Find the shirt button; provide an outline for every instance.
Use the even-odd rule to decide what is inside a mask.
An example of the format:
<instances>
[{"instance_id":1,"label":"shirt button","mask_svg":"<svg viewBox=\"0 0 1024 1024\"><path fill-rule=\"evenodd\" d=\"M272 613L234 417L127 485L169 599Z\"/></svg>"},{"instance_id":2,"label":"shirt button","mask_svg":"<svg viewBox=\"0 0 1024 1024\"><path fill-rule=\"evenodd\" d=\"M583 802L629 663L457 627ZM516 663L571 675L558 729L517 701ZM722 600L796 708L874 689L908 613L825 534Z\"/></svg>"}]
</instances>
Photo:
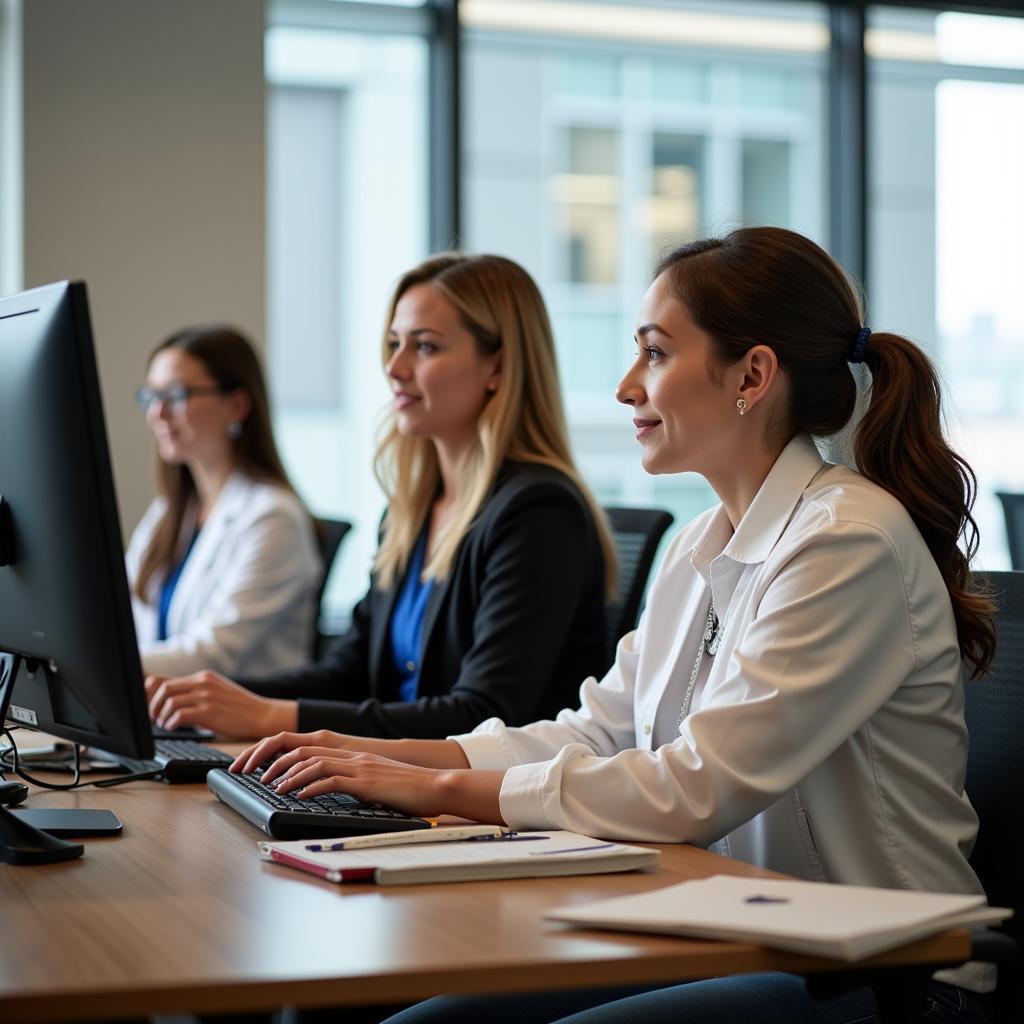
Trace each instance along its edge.
<instances>
[{"instance_id":1,"label":"shirt button","mask_svg":"<svg viewBox=\"0 0 1024 1024\"><path fill-rule=\"evenodd\" d=\"M416 668L415 661L409 660L405 663L405 667L408 672L414 672Z\"/></svg>"},{"instance_id":2,"label":"shirt button","mask_svg":"<svg viewBox=\"0 0 1024 1024\"><path fill-rule=\"evenodd\" d=\"M651 734L652 729L650 724L645 724L643 727L643 732L645 736Z\"/></svg>"}]
</instances>

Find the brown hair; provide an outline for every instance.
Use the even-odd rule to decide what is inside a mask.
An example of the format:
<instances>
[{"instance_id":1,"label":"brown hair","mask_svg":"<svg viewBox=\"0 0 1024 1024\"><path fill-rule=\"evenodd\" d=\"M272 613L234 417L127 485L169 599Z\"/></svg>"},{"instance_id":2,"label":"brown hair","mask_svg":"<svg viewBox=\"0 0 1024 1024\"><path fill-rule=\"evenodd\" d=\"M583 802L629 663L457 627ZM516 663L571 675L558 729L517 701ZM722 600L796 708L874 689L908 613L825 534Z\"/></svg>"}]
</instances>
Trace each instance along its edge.
<instances>
[{"instance_id":1,"label":"brown hair","mask_svg":"<svg viewBox=\"0 0 1024 1024\"><path fill-rule=\"evenodd\" d=\"M179 349L202 363L213 379L226 394L237 389L248 393L251 407L237 438L232 439L236 467L253 479L275 484L294 492L279 455L273 435L267 389L258 358L250 342L238 332L228 327L212 326L183 328L164 340L150 355L147 367L160 352L173 348ZM156 474L158 491L167 500L167 506L142 557L133 591L142 600L146 600L147 586L155 573L168 571L173 566L185 512L196 493L195 483L187 465L168 464L157 455Z\"/></svg>"},{"instance_id":2,"label":"brown hair","mask_svg":"<svg viewBox=\"0 0 1024 1024\"><path fill-rule=\"evenodd\" d=\"M861 298L838 264L817 244L794 232L770 226L735 230L723 238L696 241L672 251L658 266L656 276L667 273L670 288L694 321L711 337L716 356L726 366L740 359L752 347L761 343L773 349L789 380L788 423L779 424L786 438L801 430L820 436L836 435L853 416L858 390L848 362L863 321ZM948 445L942 434L939 379L929 359L916 344L897 334L872 332L862 359L871 373L870 402L855 432L854 453L858 471L896 497L910 514L937 564L950 595L962 657L973 665L972 678L986 672L995 650L994 606L985 594L969 589L969 563L978 548L978 530L971 514L977 485L972 468Z\"/></svg>"},{"instance_id":3,"label":"brown hair","mask_svg":"<svg viewBox=\"0 0 1024 1024\"><path fill-rule=\"evenodd\" d=\"M391 355L387 334L400 298L415 285L428 284L452 304L483 355L501 351L501 383L480 415L475 443L464 470L471 484L465 491L460 508L438 539L426 575L444 579L461 541L477 516L506 459L549 466L559 470L577 486L591 513L602 550L606 594L615 594L618 561L605 515L577 471L571 453L560 388L553 335L543 298L531 276L517 263L501 256L442 253L429 258L400 278L390 302L382 347L382 360L386 364ZM375 470L389 501L381 542L374 563L382 587L390 585L406 567L423 523L439 490L440 472L434 444L429 439L401 436L392 411L376 455Z\"/></svg>"}]
</instances>

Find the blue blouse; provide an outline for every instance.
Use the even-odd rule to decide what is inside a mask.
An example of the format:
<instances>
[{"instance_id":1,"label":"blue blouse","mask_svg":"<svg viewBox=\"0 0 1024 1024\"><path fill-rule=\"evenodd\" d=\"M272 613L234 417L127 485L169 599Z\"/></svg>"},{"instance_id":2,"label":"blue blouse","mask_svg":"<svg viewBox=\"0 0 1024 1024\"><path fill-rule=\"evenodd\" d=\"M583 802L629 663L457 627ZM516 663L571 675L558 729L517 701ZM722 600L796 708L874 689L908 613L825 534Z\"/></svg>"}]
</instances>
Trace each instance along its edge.
<instances>
[{"instance_id":1,"label":"blue blouse","mask_svg":"<svg viewBox=\"0 0 1024 1024\"><path fill-rule=\"evenodd\" d=\"M162 584L159 592L158 613L157 639L163 641L168 638L167 623L169 608L179 579L199 533L198 528L193 534L181 559L167 575Z\"/></svg>"},{"instance_id":2,"label":"blue blouse","mask_svg":"<svg viewBox=\"0 0 1024 1024\"><path fill-rule=\"evenodd\" d=\"M416 699L418 688L423 620L433 581L422 581L421 576L424 560L428 530L425 526L411 556L405 580L395 605L390 626L390 634L392 657L400 675L399 696L402 701L412 701Z\"/></svg>"}]
</instances>

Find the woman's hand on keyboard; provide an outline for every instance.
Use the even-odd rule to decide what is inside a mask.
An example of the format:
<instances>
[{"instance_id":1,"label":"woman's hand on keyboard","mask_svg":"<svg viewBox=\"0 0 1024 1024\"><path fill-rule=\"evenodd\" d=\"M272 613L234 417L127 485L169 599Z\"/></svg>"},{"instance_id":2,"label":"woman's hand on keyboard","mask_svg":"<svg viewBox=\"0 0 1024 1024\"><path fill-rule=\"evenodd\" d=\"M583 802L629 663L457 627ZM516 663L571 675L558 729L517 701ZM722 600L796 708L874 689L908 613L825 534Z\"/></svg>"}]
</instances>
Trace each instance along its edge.
<instances>
[{"instance_id":1,"label":"woman's hand on keyboard","mask_svg":"<svg viewBox=\"0 0 1024 1024\"><path fill-rule=\"evenodd\" d=\"M281 755L288 755L301 750L330 752L349 749L355 750L367 749L367 745L382 742L368 740L323 729L312 732L302 733L285 731L270 735L242 751L231 765L229 771L248 773L265 764L283 759ZM268 782L294 762L290 761L275 771L268 769L265 775ZM298 760L307 755L296 756L293 760Z\"/></svg>"},{"instance_id":2,"label":"woman's hand on keyboard","mask_svg":"<svg viewBox=\"0 0 1024 1024\"><path fill-rule=\"evenodd\" d=\"M270 782L279 793L292 793L303 800L334 792L348 793L365 802L378 803L408 814L428 817L449 814L504 825L498 800L504 771L426 768L397 761L371 753L320 748L300 748L278 760L273 767L275 771L282 762L291 762L285 771L274 775L276 782ZM298 753L309 753L305 758L293 759Z\"/></svg>"},{"instance_id":3,"label":"woman's hand on keyboard","mask_svg":"<svg viewBox=\"0 0 1024 1024\"><path fill-rule=\"evenodd\" d=\"M251 738L295 726L298 706L292 701L271 699L258 696L219 674L211 671L202 671L191 675L177 678L154 675L147 676L145 683L151 720L171 730L186 725L202 726L228 737Z\"/></svg>"},{"instance_id":4,"label":"woman's hand on keyboard","mask_svg":"<svg viewBox=\"0 0 1024 1024\"><path fill-rule=\"evenodd\" d=\"M269 782L299 761L311 757L315 753L330 753L341 750L357 753L370 753L407 764L431 768L468 768L469 764L461 748L456 742L448 740L378 739L343 734L326 730L305 733L283 732L266 738L244 750L231 765L230 771L250 773L260 766L272 762L263 778Z\"/></svg>"}]
</instances>

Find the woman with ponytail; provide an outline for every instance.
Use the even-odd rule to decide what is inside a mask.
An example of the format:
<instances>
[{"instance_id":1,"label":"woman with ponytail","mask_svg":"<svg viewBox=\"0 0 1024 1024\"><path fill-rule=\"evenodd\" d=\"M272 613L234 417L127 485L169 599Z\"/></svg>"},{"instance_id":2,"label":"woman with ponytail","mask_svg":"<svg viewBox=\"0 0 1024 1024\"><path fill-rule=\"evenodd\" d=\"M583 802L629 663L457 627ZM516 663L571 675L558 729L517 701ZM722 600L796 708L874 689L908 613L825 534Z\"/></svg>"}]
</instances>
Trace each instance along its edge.
<instances>
[{"instance_id":1,"label":"woman with ponytail","mask_svg":"<svg viewBox=\"0 0 1024 1024\"><path fill-rule=\"evenodd\" d=\"M663 261L640 309L636 360L618 387L618 399L631 409L645 469L652 473L700 472L722 501L682 530L667 550L638 629L620 640L615 663L603 679L583 682L580 709L517 729L495 719L445 742L367 742L344 736L276 736L240 755L234 770L250 770L271 754L279 757L264 777L303 797L338 790L425 815L450 813L522 829L564 829L611 839L693 843L797 878L902 889L978 894L980 885L967 861L978 823L963 787L967 747L963 710L963 676L984 673L994 651L992 607L968 587L967 563L977 539L970 513L974 476L941 436L938 380L924 353L904 338L867 329L857 295L838 265L812 241L782 228L753 228L681 247ZM442 998L401 1013L396 1021L488 1021L659 1022L833 1022L874 1020L873 996L866 991L819 1003L809 998L799 977L771 974L705 981L634 994L590 991L486 1001ZM968 964L931 981L931 1021L982 1021L990 979L980 965ZM852 426L857 468L824 462L815 443ZM857 368L862 362L871 374L870 402L860 423L849 424L858 405Z\"/></svg>"}]
</instances>

